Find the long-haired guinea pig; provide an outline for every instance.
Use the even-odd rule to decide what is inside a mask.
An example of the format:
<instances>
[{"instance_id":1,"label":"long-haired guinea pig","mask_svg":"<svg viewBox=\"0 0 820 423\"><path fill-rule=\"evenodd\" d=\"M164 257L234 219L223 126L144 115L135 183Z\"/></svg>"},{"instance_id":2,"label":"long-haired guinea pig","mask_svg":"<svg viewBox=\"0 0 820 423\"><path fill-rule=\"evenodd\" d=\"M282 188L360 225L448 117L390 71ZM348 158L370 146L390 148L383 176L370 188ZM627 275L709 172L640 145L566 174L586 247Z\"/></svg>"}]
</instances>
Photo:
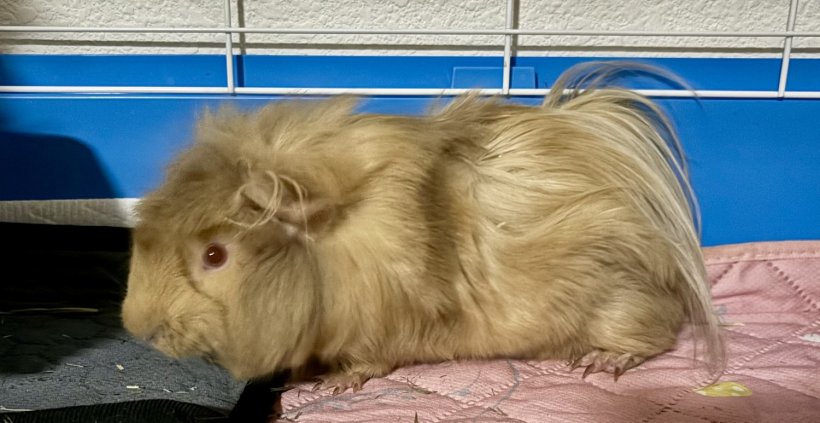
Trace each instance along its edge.
<instances>
[{"instance_id":1,"label":"long-haired guinea pig","mask_svg":"<svg viewBox=\"0 0 820 423\"><path fill-rule=\"evenodd\" d=\"M364 381L412 363L491 358L566 359L590 372L619 374L674 346L683 322L691 322L705 349L708 362L721 366L723 350L700 249L696 209L678 142L660 109L646 98L626 89L587 85L622 69L619 64L581 66L565 73L539 108L472 96L458 98L438 112L419 117L354 113L356 102L349 98L276 102L254 112L223 111L202 117L194 143L170 165L164 182L140 202L133 238L133 255L123 311L124 327L171 357L201 356L222 366L238 379L261 378L279 371L304 369L307 363L320 363L327 371L319 377L327 388L359 388Z\"/></svg>"}]
</instances>

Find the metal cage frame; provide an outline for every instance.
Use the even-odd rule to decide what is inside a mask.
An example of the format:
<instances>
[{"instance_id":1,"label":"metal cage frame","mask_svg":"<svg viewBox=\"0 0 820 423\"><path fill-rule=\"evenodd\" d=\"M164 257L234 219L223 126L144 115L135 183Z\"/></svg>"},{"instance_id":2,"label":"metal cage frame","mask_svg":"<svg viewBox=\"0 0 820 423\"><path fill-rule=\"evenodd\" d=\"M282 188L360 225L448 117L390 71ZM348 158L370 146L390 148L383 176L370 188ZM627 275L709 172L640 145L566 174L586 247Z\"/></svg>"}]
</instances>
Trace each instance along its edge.
<instances>
[{"instance_id":1,"label":"metal cage frame","mask_svg":"<svg viewBox=\"0 0 820 423\"><path fill-rule=\"evenodd\" d=\"M126 94L130 93L149 94L233 94L293 95L300 96L346 94L400 96L439 96L458 95L470 91L486 95L525 96L544 96L550 89L510 88L513 35L539 36L601 36L624 37L726 37L749 38L783 38L783 44L777 90L708 90L652 89L634 91L652 97L747 98L747 99L786 98L820 99L820 91L790 91L786 89L788 81L793 39L798 37L811 38L820 38L820 32L794 31L799 0L790 0L787 30L766 32L698 32L534 30L513 28L513 19L516 0L506 0L505 29L361 29L339 28L267 28L233 27L231 17L231 0L224 0L225 27L76 27L54 26L0 26L0 33L225 33L225 74L227 83L220 87L184 86L169 87L161 86L80 86L58 85L46 86L28 85L0 86L0 93L39 93L54 94L67 93L88 94L97 93ZM502 88L487 88L476 90L453 88L343 88L291 87L244 87L236 85L234 56L232 35L244 33L273 34L338 34L421 35L495 35L504 37L502 80Z\"/></svg>"}]
</instances>

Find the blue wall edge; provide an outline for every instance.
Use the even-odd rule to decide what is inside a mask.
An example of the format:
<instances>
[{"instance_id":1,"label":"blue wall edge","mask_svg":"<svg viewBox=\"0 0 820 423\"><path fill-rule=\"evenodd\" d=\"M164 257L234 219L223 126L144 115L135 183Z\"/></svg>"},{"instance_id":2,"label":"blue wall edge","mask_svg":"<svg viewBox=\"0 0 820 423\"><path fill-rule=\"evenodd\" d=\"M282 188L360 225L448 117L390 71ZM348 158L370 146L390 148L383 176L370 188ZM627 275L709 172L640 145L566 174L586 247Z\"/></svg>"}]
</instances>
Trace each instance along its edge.
<instances>
[{"instance_id":1,"label":"blue wall edge","mask_svg":"<svg viewBox=\"0 0 820 423\"><path fill-rule=\"evenodd\" d=\"M453 69L499 69L497 75L488 79L485 73L477 72L473 82L469 77L454 85L485 87L500 86L501 56L282 56L246 55L234 57L237 86L253 87L406 88L449 88L454 86ZM192 86L221 87L226 85L224 55L24 55L0 54L0 85L97 85ZM512 59L513 67L533 72L535 78L518 86L522 88L547 88L563 70L576 63L592 60L629 60L653 64L667 69L679 75L697 89L728 90L776 90L780 71L780 58L708 58L536 57L523 56ZM794 58L790 63L789 90L820 90L820 59ZM639 84L652 84L647 79Z\"/></svg>"}]
</instances>

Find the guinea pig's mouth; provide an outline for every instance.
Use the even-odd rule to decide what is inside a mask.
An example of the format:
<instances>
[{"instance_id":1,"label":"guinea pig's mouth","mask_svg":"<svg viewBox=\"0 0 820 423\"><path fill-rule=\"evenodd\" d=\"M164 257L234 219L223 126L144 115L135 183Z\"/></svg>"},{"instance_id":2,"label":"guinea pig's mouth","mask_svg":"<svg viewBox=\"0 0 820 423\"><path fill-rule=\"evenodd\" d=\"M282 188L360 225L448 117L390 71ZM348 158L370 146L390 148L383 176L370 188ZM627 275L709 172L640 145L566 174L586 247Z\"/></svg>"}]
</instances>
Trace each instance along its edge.
<instances>
[{"instance_id":1,"label":"guinea pig's mouth","mask_svg":"<svg viewBox=\"0 0 820 423\"><path fill-rule=\"evenodd\" d=\"M144 340L151 346L165 355L172 358L178 359L190 357L198 357L212 363L218 362L218 358L214 347L202 336L186 329L177 325L171 325L167 324L159 328Z\"/></svg>"},{"instance_id":2,"label":"guinea pig's mouth","mask_svg":"<svg viewBox=\"0 0 820 423\"><path fill-rule=\"evenodd\" d=\"M216 354L212 352L208 352L203 354L200 358L209 364L218 365L219 363L217 359Z\"/></svg>"}]
</instances>

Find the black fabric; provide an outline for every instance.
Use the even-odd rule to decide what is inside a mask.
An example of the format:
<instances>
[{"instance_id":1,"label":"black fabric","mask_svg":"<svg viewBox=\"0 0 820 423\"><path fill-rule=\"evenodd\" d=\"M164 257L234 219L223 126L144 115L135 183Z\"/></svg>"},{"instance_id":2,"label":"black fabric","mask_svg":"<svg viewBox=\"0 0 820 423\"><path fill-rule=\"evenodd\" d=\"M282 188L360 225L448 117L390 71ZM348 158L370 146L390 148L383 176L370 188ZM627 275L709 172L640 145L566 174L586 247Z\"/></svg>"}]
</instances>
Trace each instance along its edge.
<instances>
[{"instance_id":1,"label":"black fabric","mask_svg":"<svg viewBox=\"0 0 820 423\"><path fill-rule=\"evenodd\" d=\"M269 379L252 382L246 386L237 403L230 414L231 422L263 423L268 421L270 416L276 415L282 411L279 402L289 375L286 371L273 376Z\"/></svg>"},{"instance_id":2,"label":"black fabric","mask_svg":"<svg viewBox=\"0 0 820 423\"><path fill-rule=\"evenodd\" d=\"M4 272L0 277L0 412L11 410L49 410L59 408L92 406L81 413L97 412L96 404L135 403L145 400L163 400L223 410L232 410L245 384L233 379L222 369L197 359L175 360L168 358L126 333L122 327L119 313L128 270L130 233L127 229L34 225L0 224L0 268Z\"/></svg>"},{"instance_id":3,"label":"black fabric","mask_svg":"<svg viewBox=\"0 0 820 423\"><path fill-rule=\"evenodd\" d=\"M202 423L229 422L226 412L199 405L170 400L158 399L82 406L9 413L0 413L0 422L7 423L39 423L43 422L56 423L91 423L95 422L106 423Z\"/></svg>"},{"instance_id":4,"label":"black fabric","mask_svg":"<svg viewBox=\"0 0 820 423\"><path fill-rule=\"evenodd\" d=\"M279 414L277 408L288 374L283 372L267 380L252 382L246 385L236 405L230 412L200 405L171 400L147 400L58 408L19 412L0 413L0 422L7 423L49 422L62 423L110 422L115 423L176 423L189 422L214 423L218 422L237 423L266 423Z\"/></svg>"}]
</instances>

